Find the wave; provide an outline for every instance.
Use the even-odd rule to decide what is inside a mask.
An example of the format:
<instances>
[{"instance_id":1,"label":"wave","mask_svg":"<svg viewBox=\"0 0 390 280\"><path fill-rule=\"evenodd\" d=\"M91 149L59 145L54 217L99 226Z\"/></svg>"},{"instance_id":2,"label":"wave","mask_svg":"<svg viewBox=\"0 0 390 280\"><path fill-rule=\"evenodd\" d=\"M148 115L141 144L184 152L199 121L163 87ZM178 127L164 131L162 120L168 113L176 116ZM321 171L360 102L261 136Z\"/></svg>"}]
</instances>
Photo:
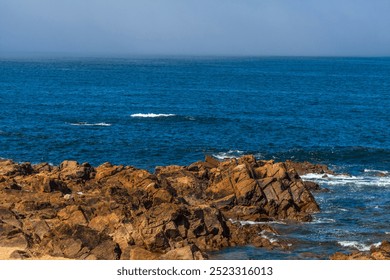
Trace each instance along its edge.
<instances>
[{"instance_id":1,"label":"wave","mask_svg":"<svg viewBox=\"0 0 390 280\"><path fill-rule=\"evenodd\" d=\"M131 114L130 116L134 118L152 118L169 117L173 117L177 115L175 114L163 114L147 113L137 113L135 114Z\"/></svg>"},{"instance_id":2,"label":"wave","mask_svg":"<svg viewBox=\"0 0 390 280\"><path fill-rule=\"evenodd\" d=\"M214 157L220 160L228 159L237 158L241 157L244 153L243 151L237 150L230 150L227 152L222 152L214 154L213 153L213 157Z\"/></svg>"},{"instance_id":3,"label":"wave","mask_svg":"<svg viewBox=\"0 0 390 280\"><path fill-rule=\"evenodd\" d=\"M390 187L390 177L363 176L338 175L324 174L319 174L309 173L300 177L304 180L313 181L319 184L323 184L335 186L337 185L346 186L344 185L366 186L373 186L386 187Z\"/></svg>"},{"instance_id":4,"label":"wave","mask_svg":"<svg viewBox=\"0 0 390 280\"><path fill-rule=\"evenodd\" d=\"M265 224L281 224L285 225L287 223L280 221L264 221L260 222L252 221L246 221L238 220L228 219L233 223L239 223L241 225L255 225L260 224L258 225Z\"/></svg>"},{"instance_id":5,"label":"wave","mask_svg":"<svg viewBox=\"0 0 390 280\"><path fill-rule=\"evenodd\" d=\"M381 243L381 242L376 243L372 244L368 244L360 243L356 241L338 241L337 243L343 247L353 248L358 250L361 251L369 251L372 246L377 247L379 247Z\"/></svg>"},{"instance_id":6,"label":"wave","mask_svg":"<svg viewBox=\"0 0 390 280\"><path fill-rule=\"evenodd\" d=\"M333 219L329 218L318 218L314 217L312 221L309 223L316 224L332 223L333 223L337 222Z\"/></svg>"},{"instance_id":7,"label":"wave","mask_svg":"<svg viewBox=\"0 0 390 280\"><path fill-rule=\"evenodd\" d=\"M374 173L378 174L385 175L385 176L390 174L390 172L388 171L379 170L373 169L364 169L364 172L367 173L374 174L372 173L376 174Z\"/></svg>"},{"instance_id":8,"label":"wave","mask_svg":"<svg viewBox=\"0 0 390 280\"><path fill-rule=\"evenodd\" d=\"M97 123L92 123L82 122L78 122L76 123L70 123L70 125L75 126L111 126L112 124L107 123L103 122Z\"/></svg>"}]
</instances>

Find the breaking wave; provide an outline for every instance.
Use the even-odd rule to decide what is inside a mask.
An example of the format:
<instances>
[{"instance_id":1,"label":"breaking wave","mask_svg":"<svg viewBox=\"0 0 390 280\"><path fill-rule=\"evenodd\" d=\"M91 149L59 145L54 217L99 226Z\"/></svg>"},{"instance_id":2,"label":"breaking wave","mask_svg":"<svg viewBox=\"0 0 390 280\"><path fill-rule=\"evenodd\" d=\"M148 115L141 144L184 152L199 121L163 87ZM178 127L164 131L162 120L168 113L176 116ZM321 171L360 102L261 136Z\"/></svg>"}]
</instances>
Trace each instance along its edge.
<instances>
[{"instance_id":1,"label":"breaking wave","mask_svg":"<svg viewBox=\"0 0 390 280\"><path fill-rule=\"evenodd\" d=\"M75 126L111 126L112 124L107 123L103 122L97 123L92 123L82 122L78 122L76 123L70 123L70 125Z\"/></svg>"},{"instance_id":2,"label":"breaking wave","mask_svg":"<svg viewBox=\"0 0 390 280\"><path fill-rule=\"evenodd\" d=\"M248 225L265 224L281 224L285 225L286 223L282 221L264 221L260 222L252 221L246 221L238 220L228 219L233 223L239 223L241 225Z\"/></svg>"},{"instance_id":3,"label":"breaking wave","mask_svg":"<svg viewBox=\"0 0 390 280\"><path fill-rule=\"evenodd\" d=\"M377 247L379 247L381 243L381 242L376 243L372 244L368 244L360 243L356 241L338 241L337 243L343 247L352 248L356 249L360 251L369 251L372 246Z\"/></svg>"},{"instance_id":4,"label":"breaking wave","mask_svg":"<svg viewBox=\"0 0 390 280\"><path fill-rule=\"evenodd\" d=\"M220 160L235 158L237 158L241 157L244 153L243 151L237 150L230 150L227 152L222 152L214 154L212 155L216 158Z\"/></svg>"},{"instance_id":5,"label":"breaking wave","mask_svg":"<svg viewBox=\"0 0 390 280\"><path fill-rule=\"evenodd\" d=\"M309 173L311 174L302 175L301 178L305 180L313 181L320 184L335 185L346 185L367 186L390 187L390 177L365 176L361 176L339 175L323 174L319 174Z\"/></svg>"},{"instance_id":6,"label":"breaking wave","mask_svg":"<svg viewBox=\"0 0 390 280\"><path fill-rule=\"evenodd\" d=\"M130 116L134 118L152 118L169 117L173 117L177 115L173 114L163 114L147 113L137 113L135 114L131 114Z\"/></svg>"}]
</instances>

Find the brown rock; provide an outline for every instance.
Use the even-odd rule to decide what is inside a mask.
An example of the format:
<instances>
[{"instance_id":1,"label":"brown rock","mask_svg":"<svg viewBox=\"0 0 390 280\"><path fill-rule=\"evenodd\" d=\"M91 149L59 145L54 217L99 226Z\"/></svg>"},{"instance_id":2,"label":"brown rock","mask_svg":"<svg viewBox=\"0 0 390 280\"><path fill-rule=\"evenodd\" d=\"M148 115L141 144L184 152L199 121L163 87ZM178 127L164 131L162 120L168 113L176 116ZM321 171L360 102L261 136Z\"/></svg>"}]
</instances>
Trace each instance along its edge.
<instances>
[{"instance_id":1,"label":"brown rock","mask_svg":"<svg viewBox=\"0 0 390 280\"><path fill-rule=\"evenodd\" d=\"M200 249L193 245L189 246L187 246L180 248L174 249L165 254L160 256L159 259L166 260L202 260L207 259L207 256L199 250Z\"/></svg>"},{"instance_id":2,"label":"brown rock","mask_svg":"<svg viewBox=\"0 0 390 280\"><path fill-rule=\"evenodd\" d=\"M324 174L334 174L334 172L329 169L326 165L322 164L313 164L306 161L304 162L296 162L288 160L285 163L288 169L293 169L300 175L304 175L309 173Z\"/></svg>"},{"instance_id":3,"label":"brown rock","mask_svg":"<svg viewBox=\"0 0 390 280\"><path fill-rule=\"evenodd\" d=\"M80 165L78 162L74 161L65 161L60 164L60 177L66 180L86 180L90 179L93 175L94 171L94 168L89 165L88 163L84 163Z\"/></svg>"},{"instance_id":4,"label":"brown rock","mask_svg":"<svg viewBox=\"0 0 390 280\"><path fill-rule=\"evenodd\" d=\"M35 256L46 255L76 259L202 259L207 257L202 251L215 250L229 246L250 244L268 248L284 245L280 242L272 242L266 236L271 228L264 225L240 225L230 222L239 220L266 221L279 219L305 221L310 219L310 213L318 211L318 207L306 184L299 177L297 173L286 164L272 161L258 161L251 155L235 159L229 159L221 162L209 156L202 162L197 162L187 166L173 166L157 167L154 173L128 166L116 166L106 163L94 168L88 164L80 164L74 161L64 161L60 166L19 164L9 161L0 160L0 246L18 246L22 250L14 256L23 259L23 251ZM378 258L386 257L384 251L376 251L374 255Z\"/></svg>"}]
</instances>

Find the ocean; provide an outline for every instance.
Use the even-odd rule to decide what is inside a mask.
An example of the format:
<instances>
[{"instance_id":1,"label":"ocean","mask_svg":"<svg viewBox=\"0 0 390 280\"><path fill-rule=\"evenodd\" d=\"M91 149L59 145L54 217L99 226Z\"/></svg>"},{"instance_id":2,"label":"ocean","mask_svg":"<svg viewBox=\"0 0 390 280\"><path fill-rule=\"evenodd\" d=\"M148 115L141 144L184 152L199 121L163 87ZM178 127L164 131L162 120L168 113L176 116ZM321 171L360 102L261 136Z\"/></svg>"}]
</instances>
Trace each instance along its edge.
<instances>
[{"instance_id":1,"label":"ocean","mask_svg":"<svg viewBox=\"0 0 390 280\"><path fill-rule=\"evenodd\" d=\"M282 223L274 225L281 234L267 237L274 240L282 239L292 243L289 250L267 250L248 246L227 249L211 254L212 258L227 259L323 259L336 252L348 252L354 249L365 250L390 237L390 58L263 57L136 57L122 58L0 59L0 157L20 162L48 162L55 165L69 159L98 165L108 161L115 164L131 165L153 171L155 166L176 164L185 165L204 159L207 154L220 159L252 154L261 159L307 161L326 164L341 175L323 177L312 174L305 175L304 179L317 181L330 192L314 194L321 210L310 223Z\"/></svg>"}]
</instances>

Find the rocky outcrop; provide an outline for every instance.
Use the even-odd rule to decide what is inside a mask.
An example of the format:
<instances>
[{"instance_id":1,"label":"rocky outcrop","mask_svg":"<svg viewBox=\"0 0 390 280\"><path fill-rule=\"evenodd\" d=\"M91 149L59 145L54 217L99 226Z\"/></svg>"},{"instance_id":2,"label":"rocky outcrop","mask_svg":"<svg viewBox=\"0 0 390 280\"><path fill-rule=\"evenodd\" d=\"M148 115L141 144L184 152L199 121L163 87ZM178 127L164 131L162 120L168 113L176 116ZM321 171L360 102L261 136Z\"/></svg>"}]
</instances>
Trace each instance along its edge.
<instances>
[{"instance_id":1,"label":"rocky outcrop","mask_svg":"<svg viewBox=\"0 0 390 280\"><path fill-rule=\"evenodd\" d=\"M378 247L374 246L371 247L369 252L363 252L357 251L349 254L337 253L331 256L332 261L333 260L390 260L390 242L388 241L383 241Z\"/></svg>"},{"instance_id":2,"label":"rocky outcrop","mask_svg":"<svg viewBox=\"0 0 390 280\"><path fill-rule=\"evenodd\" d=\"M328 168L329 167L323 164L314 164L306 161L304 162L296 162L288 160L285 163L288 168L291 168L295 170L299 175L303 175L311 173L320 174L334 174L334 172Z\"/></svg>"},{"instance_id":3,"label":"rocky outcrop","mask_svg":"<svg viewBox=\"0 0 390 280\"><path fill-rule=\"evenodd\" d=\"M106 163L95 168L87 163L80 164L74 161L65 161L57 167L45 163L34 165L28 163L18 164L8 160L0 160L0 247L15 247L10 257L23 259L42 256L76 259L205 259L208 251L230 246L251 244L255 246L271 248L286 245L279 242L273 242L264 237L264 232L276 232L268 224L242 225L241 220L260 221L285 220L298 221L310 221L311 213L319 211L319 207L305 184L291 165L269 161L258 161L252 156L245 156L238 159L232 159L221 162L211 157L187 166L174 166L156 167L154 173L129 166L117 166Z\"/></svg>"}]
</instances>

